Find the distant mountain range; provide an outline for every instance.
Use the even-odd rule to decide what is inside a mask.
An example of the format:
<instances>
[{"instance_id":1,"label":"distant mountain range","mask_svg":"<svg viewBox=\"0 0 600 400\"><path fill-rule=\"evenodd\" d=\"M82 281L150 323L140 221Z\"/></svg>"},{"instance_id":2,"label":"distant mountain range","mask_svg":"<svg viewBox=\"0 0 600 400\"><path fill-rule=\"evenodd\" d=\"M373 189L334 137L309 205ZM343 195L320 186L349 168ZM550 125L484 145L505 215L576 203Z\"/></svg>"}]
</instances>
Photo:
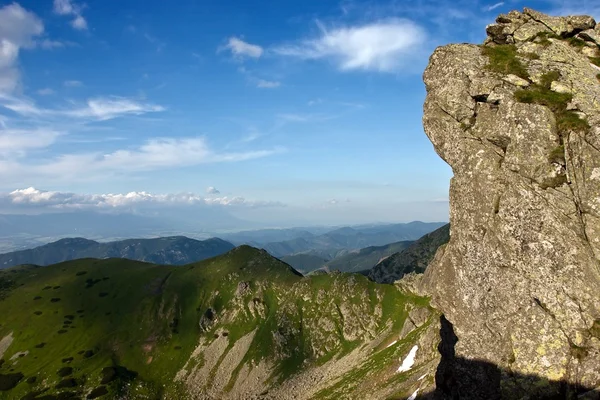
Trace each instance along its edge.
<instances>
[{"instance_id":1,"label":"distant mountain range","mask_svg":"<svg viewBox=\"0 0 600 400\"><path fill-rule=\"evenodd\" d=\"M175 265L181 265L204 260L227 252L236 247L230 243L221 239L215 238L201 241L180 236L151 239L131 239L106 243L102 243L82 238L70 238L61 240L31 249L13 252L0 255L0 269L18 265L29 264L44 266L70 260L85 258L124 258L158 264Z\"/></svg>"},{"instance_id":2,"label":"distant mountain range","mask_svg":"<svg viewBox=\"0 0 600 400\"><path fill-rule=\"evenodd\" d=\"M325 228L268 229L227 235L226 238L249 239L265 243L261 245L251 244L262 248L303 273L321 269L333 271L354 272L368 270L386 258L406 249L417 239L442 225L442 223L411 222L406 224L398 224L336 228L329 231ZM123 258L167 265L181 265L199 261L222 254L234 248L234 244L224 240L215 238L201 241L181 236L175 236L151 239L131 239L107 242L99 242L79 237L63 239L31 249L15 251L0 255L0 268L24 264L45 265L81 258ZM265 242L274 238L289 238L283 241Z\"/></svg>"},{"instance_id":3,"label":"distant mountain range","mask_svg":"<svg viewBox=\"0 0 600 400\"><path fill-rule=\"evenodd\" d=\"M443 223L427 223L417 221L409 223L359 227L347 227L339 228L323 234L315 235L305 231L302 236L288 240L268 243L261 245L254 243L248 243L263 248L276 257L281 257L310 252L314 255L330 260L341 255L340 252L344 250L357 250L372 246L384 246L395 242L415 240L445 224Z\"/></svg>"}]
</instances>

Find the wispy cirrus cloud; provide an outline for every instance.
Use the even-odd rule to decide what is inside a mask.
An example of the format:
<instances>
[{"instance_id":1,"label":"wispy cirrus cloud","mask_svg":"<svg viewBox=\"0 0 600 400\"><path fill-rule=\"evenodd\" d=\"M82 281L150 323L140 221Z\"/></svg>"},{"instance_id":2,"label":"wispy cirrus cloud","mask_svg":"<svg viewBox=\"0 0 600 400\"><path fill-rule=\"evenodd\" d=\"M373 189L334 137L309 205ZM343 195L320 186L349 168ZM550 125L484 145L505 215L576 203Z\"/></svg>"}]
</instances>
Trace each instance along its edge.
<instances>
[{"instance_id":1,"label":"wispy cirrus cloud","mask_svg":"<svg viewBox=\"0 0 600 400\"><path fill-rule=\"evenodd\" d=\"M49 88L45 88L37 90L37 94L43 96L48 96L54 94L55 92L53 89Z\"/></svg>"},{"instance_id":2,"label":"wispy cirrus cloud","mask_svg":"<svg viewBox=\"0 0 600 400\"><path fill-rule=\"evenodd\" d=\"M63 84L66 87L73 88L78 87L82 87L83 85L84 84L80 81L76 80L66 80L68 81L64 81Z\"/></svg>"},{"instance_id":3,"label":"wispy cirrus cloud","mask_svg":"<svg viewBox=\"0 0 600 400\"><path fill-rule=\"evenodd\" d=\"M262 79L258 79L256 86L259 88L265 88L270 89L277 88L281 86L281 82L277 81L271 81Z\"/></svg>"},{"instance_id":4,"label":"wispy cirrus cloud","mask_svg":"<svg viewBox=\"0 0 600 400\"><path fill-rule=\"evenodd\" d=\"M7 151L3 158L0 150L0 179L6 183L38 180L66 181L65 180L83 181L109 179L116 175L122 176L143 172L173 168L194 166L203 164L239 162L265 157L285 151L284 148L231 152L223 152L212 149L203 137L171 138L153 138L136 147L120 149L110 152L67 153L48 158L22 161L15 155L17 151L25 152L33 147L44 147L40 145L35 146L34 133L29 133L31 140L26 140L17 148L9 149L11 141L8 133L4 141ZM45 133L45 144L50 145L57 138L58 134Z\"/></svg>"},{"instance_id":5,"label":"wispy cirrus cloud","mask_svg":"<svg viewBox=\"0 0 600 400\"><path fill-rule=\"evenodd\" d=\"M248 57L256 59L260 58L265 50L261 46L249 43L239 38L235 37L229 37L227 44L219 48L218 51L219 52L226 50L230 51L232 55L236 58L242 59Z\"/></svg>"},{"instance_id":6,"label":"wispy cirrus cloud","mask_svg":"<svg viewBox=\"0 0 600 400\"><path fill-rule=\"evenodd\" d=\"M62 133L57 131L41 128L32 130L12 129L2 128L4 129L0 129L0 156L8 157L6 156L20 157L25 156L27 152L36 149L43 149L53 144Z\"/></svg>"},{"instance_id":7,"label":"wispy cirrus cloud","mask_svg":"<svg viewBox=\"0 0 600 400\"><path fill-rule=\"evenodd\" d=\"M502 2L498 2L496 3L485 7L485 11L492 11L504 5L506 3Z\"/></svg>"},{"instance_id":8,"label":"wispy cirrus cloud","mask_svg":"<svg viewBox=\"0 0 600 400\"><path fill-rule=\"evenodd\" d=\"M319 22L320 36L316 38L308 39L295 43L275 47L271 50L277 54L306 60L315 59L327 59L332 61L341 71L362 70L384 72L395 72L401 69L427 39L426 31L419 25L412 21L404 19L388 19L358 26L336 27L329 29Z\"/></svg>"},{"instance_id":9,"label":"wispy cirrus cloud","mask_svg":"<svg viewBox=\"0 0 600 400\"><path fill-rule=\"evenodd\" d=\"M132 99L114 96L110 97L100 97L88 99L85 103L81 104L70 105L69 108L55 109L43 108L38 106L31 100L8 95L0 95L0 106L23 116L32 117L46 117L50 118L55 117L65 117L96 120L102 121L116 118L128 115L139 115L164 111L165 107L151 103L141 102Z\"/></svg>"}]
</instances>

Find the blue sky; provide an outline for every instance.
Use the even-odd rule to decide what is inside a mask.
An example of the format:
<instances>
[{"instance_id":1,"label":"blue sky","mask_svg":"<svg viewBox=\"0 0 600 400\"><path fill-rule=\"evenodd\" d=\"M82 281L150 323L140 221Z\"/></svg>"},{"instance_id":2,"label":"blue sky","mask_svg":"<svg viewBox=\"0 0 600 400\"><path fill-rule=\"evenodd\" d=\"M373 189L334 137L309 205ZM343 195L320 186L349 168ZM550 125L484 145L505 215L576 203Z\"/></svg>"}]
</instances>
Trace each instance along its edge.
<instances>
[{"instance_id":1,"label":"blue sky","mask_svg":"<svg viewBox=\"0 0 600 400\"><path fill-rule=\"evenodd\" d=\"M437 46L453 42L482 42L486 26L499 13L527 6L550 13L590 13L599 17L597 1L579 1L576 10L570 1L480 1L476 0L392 1L236 1L30 0L0 4L0 212L48 212L67 209L127 210L137 212L149 203L167 208L193 204L205 210L218 206L238 217L274 225L447 220L450 169L439 159L423 132L421 122L424 91L421 76L429 55Z\"/></svg>"}]
</instances>

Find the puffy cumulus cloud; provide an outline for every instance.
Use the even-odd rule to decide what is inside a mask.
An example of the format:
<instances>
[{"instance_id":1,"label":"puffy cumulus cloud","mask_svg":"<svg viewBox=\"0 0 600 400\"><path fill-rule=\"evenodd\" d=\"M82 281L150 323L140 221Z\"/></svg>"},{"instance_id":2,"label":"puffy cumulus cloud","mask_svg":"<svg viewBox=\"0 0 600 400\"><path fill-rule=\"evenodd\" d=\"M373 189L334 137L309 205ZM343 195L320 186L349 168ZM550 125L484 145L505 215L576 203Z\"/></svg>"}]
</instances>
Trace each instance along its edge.
<instances>
[{"instance_id":1,"label":"puffy cumulus cloud","mask_svg":"<svg viewBox=\"0 0 600 400\"><path fill-rule=\"evenodd\" d=\"M71 0L54 0L54 13L58 15L69 16L74 17L71 21L71 25L74 29L81 30L86 30L88 27L86 19L82 15L82 9L83 7L76 3Z\"/></svg>"},{"instance_id":2,"label":"puffy cumulus cloud","mask_svg":"<svg viewBox=\"0 0 600 400\"><path fill-rule=\"evenodd\" d=\"M50 109L38 107L35 103L27 99L20 98L0 94L0 107L3 107L23 116L31 117L31 116L51 118L62 118L66 117L83 119L100 120L98 121L108 120L128 115L139 115L156 112L161 112L165 110L164 106L142 102L132 99L120 97L101 97L89 99L83 104L77 104L65 109Z\"/></svg>"},{"instance_id":3,"label":"puffy cumulus cloud","mask_svg":"<svg viewBox=\"0 0 600 400\"><path fill-rule=\"evenodd\" d=\"M220 191L214 187L211 186L207 188L206 191L207 194L220 194Z\"/></svg>"},{"instance_id":4,"label":"puffy cumulus cloud","mask_svg":"<svg viewBox=\"0 0 600 400\"><path fill-rule=\"evenodd\" d=\"M383 72L396 72L406 65L426 39L426 33L423 28L410 20L400 19L383 20L360 26L345 27L328 29L320 23L321 37L305 40L299 43L281 46L274 48L274 52L281 55L295 57L302 59L330 59L334 61L340 70L367 70Z\"/></svg>"},{"instance_id":5,"label":"puffy cumulus cloud","mask_svg":"<svg viewBox=\"0 0 600 400\"><path fill-rule=\"evenodd\" d=\"M264 207L281 207L285 205L277 202L248 200L242 197L216 197L206 198L202 195L191 193L163 194L156 194L145 192L131 192L123 194L81 194L53 191L44 191L32 187L28 188L15 190L9 193L0 194L0 205L4 209L15 211L21 209L34 209L39 212L61 210L103 210L136 209L163 207L217 206L230 207L247 207L251 208Z\"/></svg>"},{"instance_id":6,"label":"puffy cumulus cloud","mask_svg":"<svg viewBox=\"0 0 600 400\"><path fill-rule=\"evenodd\" d=\"M264 51L262 47L258 45L252 44L246 42L241 39L235 37L231 37L226 45L220 48L219 51L228 50L231 52L234 57L242 58L247 57L253 58L257 59L261 57Z\"/></svg>"},{"instance_id":7,"label":"puffy cumulus cloud","mask_svg":"<svg viewBox=\"0 0 600 400\"><path fill-rule=\"evenodd\" d=\"M44 27L40 19L33 13L26 10L17 3L13 3L0 8L0 92L9 93L15 90L18 85L20 76L17 64L19 53L21 48L29 48L35 45L34 39L43 33Z\"/></svg>"}]
</instances>

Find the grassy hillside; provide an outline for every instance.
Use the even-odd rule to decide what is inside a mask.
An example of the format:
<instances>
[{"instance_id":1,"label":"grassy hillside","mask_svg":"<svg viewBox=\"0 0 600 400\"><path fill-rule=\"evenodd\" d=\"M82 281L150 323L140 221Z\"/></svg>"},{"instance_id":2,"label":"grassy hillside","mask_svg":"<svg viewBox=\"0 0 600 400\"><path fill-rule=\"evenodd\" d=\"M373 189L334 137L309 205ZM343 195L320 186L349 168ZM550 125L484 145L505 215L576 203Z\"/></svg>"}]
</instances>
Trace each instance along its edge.
<instances>
[{"instance_id":1,"label":"grassy hillside","mask_svg":"<svg viewBox=\"0 0 600 400\"><path fill-rule=\"evenodd\" d=\"M292 380L298 380L309 370L335 362L377 338L381 340L398 335L410 309L427 307L427 300L403 294L392 286L378 285L360 276L340 274L303 277L290 267L262 251L243 245L220 257L180 267L161 266L120 259L71 261L46 267L25 266L0 270L0 398L12 399L107 398L185 398L215 392L216 398L235 397L242 393L275 389ZM394 364L409 344L397 345L385 359ZM373 365L373 371L390 374L394 369L382 362ZM389 390L397 390L405 378L390 381ZM260 373L259 384L251 384L247 374ZM337 387L332 394L346 389Z\"/></svg>"},{"instance_id":2,"label":"grassy hillside","mask_svg":"<svg viewBox=\"0 0 600 400\"><path fill-rule=\"evenodd\" d=\"M206 259L225 253L234 248L233 244L217 238L200 241L181 236L149 239L131 239L102 243L82 238L68 238L31 249L18 251L4 254L0 254L0 268L26 264L33 264L43 266L65 261L83 258L123 258L160 264L181 265Z\"/></svg>"}]
</instances>

